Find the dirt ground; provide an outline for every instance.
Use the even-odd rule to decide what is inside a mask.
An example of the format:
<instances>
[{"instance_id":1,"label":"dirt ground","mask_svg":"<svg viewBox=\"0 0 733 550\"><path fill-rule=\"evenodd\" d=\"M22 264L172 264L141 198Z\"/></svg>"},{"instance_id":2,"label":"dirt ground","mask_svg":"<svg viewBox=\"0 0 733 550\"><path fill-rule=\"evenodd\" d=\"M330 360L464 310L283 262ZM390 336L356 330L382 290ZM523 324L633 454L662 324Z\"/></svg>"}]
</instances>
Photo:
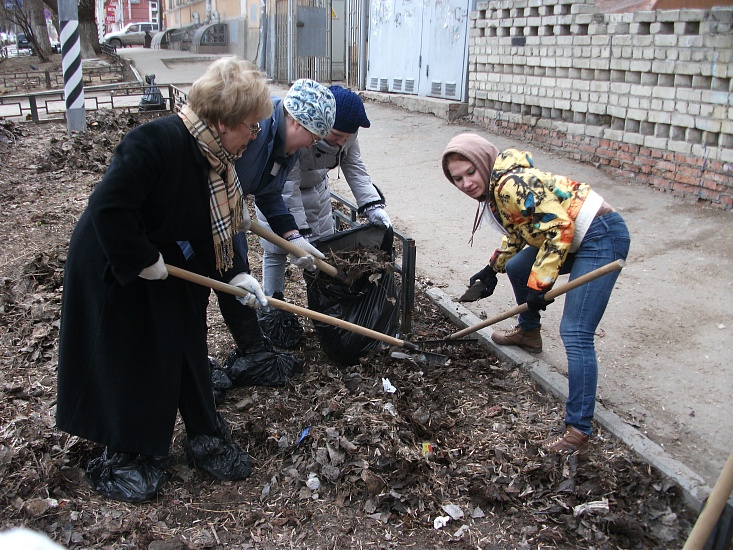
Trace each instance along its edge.
<instances>
[{"instance_id":1,"label":"dirt ground","mask_svg":"<svg viewBox=\"0 0 733 550\"><path fill-rule=\"evenodd\" d=\"M733 215L702 203L686 203L668 194L612 176L588 164L570 160L574 151L566 151L566 157L543 149L541 143L517 141L489 133L483 128L461 121L449 123L439 118L368 100L367 111L372 126L360 132L361 151L371 177L387 197L387 209L396 227L416 241L418 271L449 296L457 299L465 290L470 277L486 265L501 236L489 229L478 230L472 246L468 245L476 203L454 189L444 177L439 163L444 147L453 136L466 131L479 132L501 150L512 146L532 152L537 168L589 183L623 215L631 235L631 249L597 333L596 344L599 360L598 400L713 486L730 454L733 429L733 355L730 342L733 325ZM567 365L559 330L563 302L560 298L543 313L543 353L527 360L541 360L566 375ZM478 316L492 317L516 306L510 284L502 274L493 297L465 305ZM333 175L333 189L347 197L351 196L344 180ZM505 330L517 322L512 318L494 327Z\"/></svg>"},{"instance_id":2,"label":"dirt ground","mask_svg":"<svg viewBox=\"0 0 733 550\"><path fill-rule=\"evenodd\" d=\"M446 365L430 365L413 356L391 356L395 349L380 347L350 367L339 366L322 353L311 324L296 352L305 359L305 370L282 387L242 387L229 390L219 408L235 438L252 456L255 472L244 482L220 482L187 465L180 444L185 434L179 423L170 451L176 460L170 479L154 502L132 505L98 498L84 478L84 466L103 449L55 429L54 417L59 317L64 261L69 235L120 138L143 118L138 115L88 114L88 132L68 137L64 124L18 124L0 120L0 236L1 315L0 409L0 528L23 525L47 534L67 547L176 549L191 548L562 548L681 548L696 517L684 508L678 490L601 429L597 430L589 463L547 456L537 444L562 418L562 405L539 390L521 369L501 364L483 350L472 346L430 348L449 357ZM437 339L454 330L419 290L410 340ZM234 348L211 296L209 346L211 356L221 363ZM288 299L307 306L298 271L289 274ZM259 277L256 240L251 240L254 274ZM386 378L396 391L384 391Z\"/></svg>"}]
</instances>

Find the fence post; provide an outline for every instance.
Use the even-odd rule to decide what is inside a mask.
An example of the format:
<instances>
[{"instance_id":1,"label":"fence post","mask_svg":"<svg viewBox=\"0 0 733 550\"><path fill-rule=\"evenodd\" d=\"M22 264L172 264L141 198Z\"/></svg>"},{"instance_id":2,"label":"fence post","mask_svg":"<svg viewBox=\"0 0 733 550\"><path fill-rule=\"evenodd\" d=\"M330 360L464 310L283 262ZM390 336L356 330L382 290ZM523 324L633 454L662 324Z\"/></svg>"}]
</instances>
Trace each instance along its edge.
<instances>
[{"instance_id":1,"label":"fence post","mask_svg":"<svg viewBox=\"0 0 733 550\"><path fill-rule=\"evenodd\" d=\"M31 94L29 97L29 104L31 112L31 118L33 122L39 122L38 110L37 107L36 96Z\"/></svg>"}]
</instances>

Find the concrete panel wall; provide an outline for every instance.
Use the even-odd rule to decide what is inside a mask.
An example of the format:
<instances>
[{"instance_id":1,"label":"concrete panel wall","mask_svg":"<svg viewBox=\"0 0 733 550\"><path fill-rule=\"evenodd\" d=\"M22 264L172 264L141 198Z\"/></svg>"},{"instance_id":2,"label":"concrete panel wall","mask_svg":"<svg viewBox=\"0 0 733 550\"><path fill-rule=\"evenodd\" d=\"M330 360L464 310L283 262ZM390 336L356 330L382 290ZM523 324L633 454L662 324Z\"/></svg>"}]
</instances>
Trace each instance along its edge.
<instances>
[{"instance_id":1,"label":"concrete panel wall","mask_svg":"<svg viewBox=\"0 0 733 550\"><path fill-rule=\"evenodd\" d=\"M542 143L620 175L691 199L705 201L725 209L733 209L733 7L704 10L672 10L611 14L598 12L593 0L494 0L480 3L471 15L469 55L469 113L472 120L493 130Z\"/></svg>"}]
</instances>

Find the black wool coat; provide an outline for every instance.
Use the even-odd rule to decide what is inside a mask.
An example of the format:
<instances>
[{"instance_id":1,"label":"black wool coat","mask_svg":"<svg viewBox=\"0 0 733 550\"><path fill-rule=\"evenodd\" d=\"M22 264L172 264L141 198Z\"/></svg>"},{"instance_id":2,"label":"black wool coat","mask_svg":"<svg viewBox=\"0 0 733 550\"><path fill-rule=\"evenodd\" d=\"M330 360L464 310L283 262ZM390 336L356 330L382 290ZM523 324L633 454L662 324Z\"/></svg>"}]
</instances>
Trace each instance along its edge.
<instances>
[{"instance_id":1,"label":"black wool coat","mask_svg":"<svg viewBox=\"0 0 733 550\"><path fill-rule=\"evenodd\" d=\"M106 174L89 197L89 204L72 233L65 269L61 317L58 378L57 426L62 430L109 447L112 451L164 456L168 452L178 409L181 413L189 436L216 433L216 414L210 382L206 342L206 310L210 289L169 276L166 280L148 281L137 276L143 268L154 263L161 252L166 262L209 276L216 275L209 202L208 164L179 117L175 115L150 122L130 131L119 144ZM177 241L190 241L196 256L186 262Z\"/></svg>"}]
</instances>

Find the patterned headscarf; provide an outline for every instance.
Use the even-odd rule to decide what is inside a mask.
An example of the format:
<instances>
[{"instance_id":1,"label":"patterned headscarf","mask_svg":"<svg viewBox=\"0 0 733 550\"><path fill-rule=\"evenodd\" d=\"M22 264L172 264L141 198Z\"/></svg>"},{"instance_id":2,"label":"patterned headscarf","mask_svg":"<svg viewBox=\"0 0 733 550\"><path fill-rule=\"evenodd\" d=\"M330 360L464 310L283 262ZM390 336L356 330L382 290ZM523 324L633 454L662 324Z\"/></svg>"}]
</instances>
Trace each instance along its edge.
<instances>
[{"instance_id":1,"label":"patterned headscarf","mask_svg":"<svg viewBox=\"0 0 733 550\"><path fill-rule=\"evenodd\" d=\"M190 134L196 139L199 150L209 163L209 185L212 233L213 236L217 270L221 272L233 266L233 235L243 220L243 200L241 186L235 168L235 162L238 157L229 153L223 148L218 131L199 118L188 105L184 105L178 115L183 121Z\"/></svg>"},{"instance_id":2,"label":"patterned headscarf","mask_svg":"<svg viewBox=\"0 0 733 550\"><path fill-rule=\"evenodd\" d=\"M309 131L323 139L329 134L333 126L336 114L336 106L334 97L330 90L318 82L308 79L299 79L293 84L283 100L283 105L292 118Z\"/></svg>"}]
</instances>

